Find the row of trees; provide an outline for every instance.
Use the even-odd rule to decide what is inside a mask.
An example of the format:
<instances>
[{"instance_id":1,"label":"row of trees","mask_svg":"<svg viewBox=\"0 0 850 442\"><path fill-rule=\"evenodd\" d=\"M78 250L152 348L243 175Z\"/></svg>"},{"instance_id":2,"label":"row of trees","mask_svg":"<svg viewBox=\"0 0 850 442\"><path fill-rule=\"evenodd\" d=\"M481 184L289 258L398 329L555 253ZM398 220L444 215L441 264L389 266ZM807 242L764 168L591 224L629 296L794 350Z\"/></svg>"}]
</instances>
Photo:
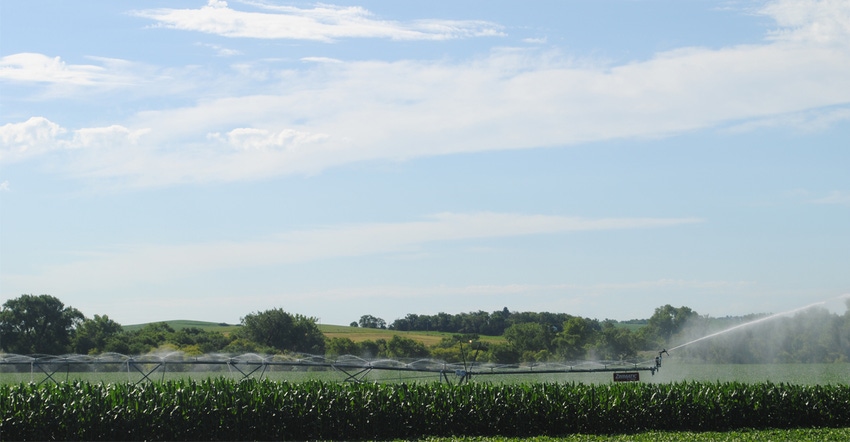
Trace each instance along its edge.
<instances>
[{"instance_id":1,"label":"row of trees","mask_svg":"<svg viewBox=\"0 0 850 442\"><path fill-rule=\"evenodd\" d=\"M352 354L370 357L418 357L433 356L452 361L464 358L462 346L473 347L482 360L511 363L523 360L576 359L586 358L617 359L633 358L642 348L654 349L680 326L684 319L696 314L685 307L677 309L669 306L659 309L647 325L635 333L610 321L603 321L564 314L521 312L511 312L507 308L492 313L480 312L451 315L444 313L432 316L410 314L390 325L393 330L433 330L453 333L453 337L429 348L411 339L400 336L356 343L346 338L326 339L317 327L315 319L277 309L248 314L242 320L242 327L229 334L193 328L175 330L164 323L151 324L139 330L127 331L106 315L87 318L75 308L66 306L58 299L48 295L24 295L6 302L0 315L0 347L7 352L25 354L103 353L142 354L163 348L180 350L190 354L257 352L261 353L292 352L339 355ZM364 314L356 326L386 329L386 321ZM506 343L497 345L483 343L477 338L484 333L504 336Z\"/></svg>"},{"instance_id":2,"label":"row of trees","mask_svg":"<svg viewBox=\"0 0 850 442\"><path fill-rule=\"evenodd\" d=\"M6 352L20 354L98 354L108 352L127 354L143 354L163 348L178 350L191 354L200 354L214 352L238 353L253 352L271 353L280 352L294 352L320 354L325 352L325 337L318 328L315 318L289 314L281 309L274 309L246 315L242 320L241 327L235 332L227 334L195 328L174 329L165 323L149 324L139 330L125 331L122 326L105 315L95 315L90 319L73 307L67 307L58 299L49 295L24 295L4 303L0 315L0 349Z\"/></svg>"},{"instance_id":3,"label":"row of trees","mask_svg":"<svg viewBox=\"0 0 850 442\"><path fill-rule=\"evenodd\" d=\"M4 303L0 316L0 349L9 353L28 354L102 353L143 354L158 350L179 350L189 354L222 353L268 353L291 352L334 355L354 354L369 358L384 357L430 357L453 362L467 359L474 355L476 360L503 363L556 360L626 360L634 358L642 351L653 352L755 320L759 317L718 319L699 315L688 307L662 306L638 326L628 327L615 321L590 319L566 314L496 311L491 314L480 312L451 315L443 313L432 316L411 314L390 324L390 330L407 331L402 327L424 327L428 330L450 332L451 336L430 347L407 337L396 335L389 339L355 342L347 338L326 338L318 328L316 319L275 309L245 315L237 331L227 334L195 328L175 330L164 323L150 324L139 330L127 331L103 314L88 318L50 295L24 295ZM687 345L679 351L679 355L711 362L821 362L850 361L850 309L842 317L824 310L810 309L793 317L772 319ZM354 326L385 328L386 322L365 314ZM502 330L503 344L481 339L477 330Z\"/></svg>"},{"instance_id":4,"label":"row of trees","mask_svg":"<svg viewBox=\"0 0 850 442\"><path fill-rule=\"evenodd\" d=\"M433 331L450 333L473 334L492 336L502 336L511 325L523 323L537 323L545 326L556 332L561 331L564 322L574 317L564 313L534 312L512 312L506 307L501 310L490 313L482 311L454 314L442 312L432 315L407 314L404 318L397 319L390 324L388 328L392 330L407 331Z\"/></svg>"},{"instance_id":5,"label":"row of trees","mask_svg":"<svg viewBox=\"0 0 850 442\"><path fill-rule=\"evenodd\" d=\"M556 359L576 360L586 358L613 359L617 360L635 357L639 351L657 351L690 321L700 315L687 307L675 307L666 305L657 309L651 318L645 321L633 320L628 323L643 325L635 331L613 320L602 321L561 313L539 312L512 312L506 308L490 313L483 311L456 314L440 313L433 315L408 314L390 324L388 329L402 331L433 331L467 335L504 336L509 345L508 349L495 347L495 353L488 351L489 357L500 362L508 362L503 359L541 360ZM359 322L360 326L372 326L385 323L382 319L365 314Z\"/></svg>"}]
</instances>

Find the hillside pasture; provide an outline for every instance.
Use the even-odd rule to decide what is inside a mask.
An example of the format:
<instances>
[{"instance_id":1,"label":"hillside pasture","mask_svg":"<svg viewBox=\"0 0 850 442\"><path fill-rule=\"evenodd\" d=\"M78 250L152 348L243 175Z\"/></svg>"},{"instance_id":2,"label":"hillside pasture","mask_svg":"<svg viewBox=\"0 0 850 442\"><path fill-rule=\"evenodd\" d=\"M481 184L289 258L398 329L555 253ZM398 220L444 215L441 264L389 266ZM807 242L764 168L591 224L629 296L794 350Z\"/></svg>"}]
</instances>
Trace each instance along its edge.
<instances>
[{"instance_id":1,"label":"hillside pasture","mask_svg":"<svg viewBox=\"0 0 850 442\"><path fill-rule=\"evenodd\" d=\"M450 338L456 334L441 332L411 331L402 331L381 329L319 324L319 329L327 338L347 338L357 343L369 340L376 341L379 339L389 340L396 335L414 340L430 346L440 343L443 338ZM487 343L497 344L506 342L503 336L479 336L479 341Z\"/></svg>"},{"instance_id":2,"label":"hillside pasture","mask_svg":"<svg viewBox=\"0 0 850 442\"><path fill-rule=\"evenodd\" d=\"M380 339L389 340L396 335L414 340L428 346L438 344L443 338L452 337L453 333L419 331L403 331L324 324L318 324L319 330L328 338L347 338L356 343L367 341L376 341ZM188 320L173 320L161 321L176 331L187 328L196 328L206 331L219 332L227 336L240 329L241 325L210 322L206 321ZM479 336L481 342L497 344L506 342L502 336ZM124 331L137 331L153 323L145 323L122 326Z\"/></svg>"},{"instance_id":3,"label":"hillside pasture","mask_svg":"<svg viewBox=\"0 0 850 442\"><path fill-rule=\"evenodd\" d=\"M228 335L241 327L240 325L234 324L218 323L205 321L178 319L180 320L169 320L150 323L146 323L127 325L122 326L122 329L127 332L138 331L151 324L164 323L176 331L187 328L195 328L207 331L219 332Z\"/></svg>"}]
</instances>

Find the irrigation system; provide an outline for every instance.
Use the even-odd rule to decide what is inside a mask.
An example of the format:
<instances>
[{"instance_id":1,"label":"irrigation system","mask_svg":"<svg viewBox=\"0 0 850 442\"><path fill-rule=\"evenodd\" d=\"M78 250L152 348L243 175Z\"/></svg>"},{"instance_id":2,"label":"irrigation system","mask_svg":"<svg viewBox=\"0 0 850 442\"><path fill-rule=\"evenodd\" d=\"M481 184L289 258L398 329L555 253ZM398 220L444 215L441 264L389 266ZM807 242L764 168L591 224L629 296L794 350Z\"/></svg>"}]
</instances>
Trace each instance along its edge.
<instances>
[{"instance_id":1,"label":"irrigation system","mask_svg":"<svg viewBox=\"0 0 850 442\"><path fill-rule=\"evenodd\" d=\"M440 382L455 383L468 382L472 377L500 375L528 375L614 372L614 380L629 381L639 380L638 371L650 371L653 375L660 369L662 352L653 361L641 363L593 361L555 363L498 364L474 362L450 363L432 359L366 359L350 355L331 357L301 354L283 355L263 355L251 353L239 355L211 354L200 356L188 356L181 352L172 353L131 356L114 353L107 353L95 356L87 355L32 355L0 354L0 375L6 373L29 374L31 382L60 382L68 380L72 373L127 373L129 382L137 378L137 383L165 378L166 374L206 373L228 375L239 379L260 378L274 372L334 371L340 374L345 382L363 382L372 371L389 371L419 375L423 378L436 377Z\"/></svg>"}]
</instances>

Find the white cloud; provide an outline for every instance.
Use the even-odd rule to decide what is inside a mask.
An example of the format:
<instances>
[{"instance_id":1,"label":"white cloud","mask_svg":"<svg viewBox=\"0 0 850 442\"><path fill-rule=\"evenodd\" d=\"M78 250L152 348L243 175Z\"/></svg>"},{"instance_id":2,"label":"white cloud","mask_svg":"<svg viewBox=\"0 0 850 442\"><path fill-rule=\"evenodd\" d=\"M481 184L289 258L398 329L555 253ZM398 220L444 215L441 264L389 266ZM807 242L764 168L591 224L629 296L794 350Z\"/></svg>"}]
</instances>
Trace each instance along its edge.
<instances>
[{"instance_id":1,"label":"white cloud","mask_svg":"<svg viewBox=\"0 0 850 442\"><path fill-rule=\"evenodd\" d=\"M105 69L101 67L92 65L68 65L58 57L49 57L45 55L36 53L20 53L2 57L0 61L0 78L9 80L33 82L65 83L82 85L93 84L104 77Z\"/></svg>"},{"instance_id":2,"label":"white cloud","mask_svg":"<svg viewBox=\"0 0 850 442\"><path fill-rule=\"evenodd\" d=\"M218 133L214 133L208 134L208 138L218 140L224 142L237 149L246 150L294 149L305 144L317 143L327 139L327 135L321 134L313 134L306 132L289 129L285 129L280 131L271 131L263 129L251 128L238 128L230 131L225 135Z\"/></svg>"},{"instance_id":3,"label":"white cloud","mask_svg":"<svg viewBox=\"0 0 850 442\"><path fill-rule=\"evenodd\" d=\"M118 124L105 127L83 128L71 131L72 137L68 137L68 130L44 117L32 117L21 123L9 123L0 127L0 162L10 162L47 154L52 151L67 149L96 148L113 148L128 145L135 145L140 137L150 131L146 129L131 130Z\"/></svg>"},{"instance_id":4,"label":"white cloud","mask_svg":"<svg viewBox=\"0 0 850 442\"><path fill-rule=\"evenodd\" d=\"M539 38L526 38L522 40L523 42L531 44L546 44L547 42L547 38L545 37L541 37Z\"/></svg>"},{"instance_id":5,"label":"white cloud","mask_svg":"<svg viewBox=\"0 0 850 442\"><path fill-rule=\"evenodd\" d=\"M343 63L343 61L339 59L332 58L326 57L304 57L300 60L304 62L321 63Z\"/></svg>"},{"instance_id":6,"label":"white cloud","mask_svg":"<svg viewBox=\"0 0 850 442\"><path fill-rule=\"evenodd\" d=\"M840 108L821 110L822 109L808 110L800 112L750 120L743 123L733 125L723 130L730 133L742 133L765 128L794 128L800 131L809 132L816 132L826 130L837 124L850 121L850 107L838 107Z\"/></svg>"},{"instance_id":7,"label":"white cloud","mask_svg":"<svg viewBox=\"0 0 850 442\"><path fill-rule=\"evenodd\" d=\"M815 199L811 202L818 204L841 205L846 205L850 206L850 192L833 191L827 195L827 196Z\"/></svg>"},{"instance_id":8,"label":"white cloud","mask_svg":"<svg viewBox=\"0 0 850 442\"><path fill-rule=\"evenodd\" d=\"M308 9L289 6L275 6L259 3L248 3L266 12L248 12L231 9L225 1L211 0L207 5L198 9L173 9L167 8L133 11L134 15L154 20L163 26L175 29L201 32L231 37L267 39L283 39L310 40L330 42L342 38L387 38L397 40L441 40L459 38L502 35L501 26L484 21L430 20L421 20L405 23L378 19L364 8L321 5Z\"/></svg>"},{"instance_id":9,"label":"white cloud","mask_svg":"<svg viewBox=\"0 0 850 442\"><path fill-rule=\"evenodd\" d=\"M218 56L224 57L228 57L232 56L241 55L242 53L241 51L224 47L219 45L202 43L197 43L198 46L206 47L215 51Z\"/></svg>"},{"instance_id":10,"label":"white cloud","mask_svg":"<svg viewBox=\"0 0 850 442\"><path fill-rule=\"evenodd\" d=\"M119 125L112 125L107 127L87 128L80 129L75 131L73 139L68 147L76 148L97 147L113 147L123 145L127 143L132 144L136 144L141 136L149 132L149 129L132 130Z\"/></svg>"},{"instance_id":11,"label":"white cloud","mask_svg":"<svg viewBox=\"0 0 850 442\"><path fill-rule=\"evenodd\" d=\"M1 57L0 62L0 80L70 86L126 86L138 83L140 66L128 62L124 60L99 57L88 57L101 65L68 64L59 57L51 57L38 53L19 53Z\"/></svg>"},{"instance_id":12,"label":"white cloud","mask_svg":"<svg viewBox=\"0 0 850 442\"><path fill-rule=\"evenodd\" d=\"M8 180L4 180L1 184L0 182L0 192L6 192L11 191L10 184Z\"/></svg>"},{"instance_id":13,"label":"white cloud","mask_svg":"<svg viewBox=\"0 0 850 442\"><path fill-rule=\"evenodd\" d=\"M56 147L58 137L65 133L65 129L43 117L32 117L21 123L8 123L0 127L0 161L13 161L40 154Z\"/></svg>"},{"instance_id":14,"label":"white cloud","mask_svg":"<svg viewBox=\"0 0 850 442\"><path fill-rule=\"evenodd\" d=\"M320 57L301 58L307 62L286 70L248 65L236 66L237 76L211 82L228 85L229 91L250 91L250 94L194 98L193 104L178 108L152 109L115 124L125 128L151 128L137 146L111 155L79 156L66 163L68 174L120 181L125 186L164 186L189 182L235 181L294 174L313 174L330 167L363 160L407 159L464 152L563 146L622 137L662 137L717 126L740 131L768 125L791 124L814 131L847 119L850 100L850 47L821 39L774 39L758 45L740 45L720 49L684 48L657 54L654 58L613 66L577 62L561 53L539 49L500 49L470 60L339 61ZM819 26L840 34L840 27L815 25L822 21L844 23L848 7L831 1L809 4L807 1L771 3L775 9L765 8L790 33L793 29ZM322 6L306 10L276 6L273 14L259 14L277 19L284 15L339 23L340 17L369 17L363 10ZM195 15L174 10L180 19L204 21L216 14L235 14L220 1L202 8L206 12ZM819 13L803 14L806 21L793 21L786 7L804 5ZM177 84L189 84L199 76L188 70L173 73Z\"/></svg>"},{"instance_id":15,"label":"white cloud","mask_svg":"<svg viewBox=\"0 0 850 442\"><path fill-rule=\"evenodd\" d=\"M417 299L443 297L448 299L472 297L477 300L488 297L509 295L525 297L556 293L563 297L580 296L587 299L617 294L623 296L662 290L720 291L750 287L755 283L746 281L705 281L693 280L661 279L657 280L615 283L577 284L562 283L558 284L484 284L453 286L448 285L430 286L375 286L338 288L291 294L293 298L314 299L323 299L331 301L349 300L398 299Z\"/></svg>"},{"instance_id":16,"label":"white cloud","mask_svg":"<svg viewBox=\"0 0 850 442\"><path fill-rule=\"evenodd\" d=\"M624 137L658 137L752 119L763 119L850 103L850 52L820 47L774 45L737 47L720 50L692 49L665 53L647 61L612 67L576 66L566 59L533 51L497 51L484 58L461 63L414 61L321 63L304 71L291 71L277 92L207 101L192 107L143 113L133 125L158 128L200 146L209 134L251 126L274 132L283 126L299 132L326 134L326 148L313 150L296 159L276 162L278 169L267 168L263 176L293 173L308 173L348 162L372 159L402 159L465 152L557 146ZM212 163L209 168L185 168L187 182L220 179L202 173L217 169ZM256 169L246 168L243 177L256 177Z\"/></svg>"},{"instance_id":17,"label":"white cloud","mask_svg":"<svg viewBox=\"0 0 850 442\"><path fill-rule=\"evenodd\" d=\"M846 46L850 43L850 3L845 0L776 0L766 3L759 12L774 19L781 28L772 32L771 36L778 40L801 42L834 43Z\"/></svg>"},{"instance_id":18,"label":"white cloud","mask_svg":"<svg viewBox=\"0 0 850 442\"><path fill-rule=\"evenodd\" d=\"M695 218L628 218L592 219L573 217L484 212L480 213L446 213L434 215L426 220L401 223L386 223L347 225L282 233L275 237L254 241L232 242L227 241L177 245L147 245L123 246L112 251L86 252L81 260L45 269L42 275L3 275L13 287L52 285L71 291L100 288L119 287L141 283L156 283L222 269L285 265L341 257L351 257L402 252L434 241L459 241L471 239L593 231L671 227L703 222Z\"/></svg>"}]
</instances>

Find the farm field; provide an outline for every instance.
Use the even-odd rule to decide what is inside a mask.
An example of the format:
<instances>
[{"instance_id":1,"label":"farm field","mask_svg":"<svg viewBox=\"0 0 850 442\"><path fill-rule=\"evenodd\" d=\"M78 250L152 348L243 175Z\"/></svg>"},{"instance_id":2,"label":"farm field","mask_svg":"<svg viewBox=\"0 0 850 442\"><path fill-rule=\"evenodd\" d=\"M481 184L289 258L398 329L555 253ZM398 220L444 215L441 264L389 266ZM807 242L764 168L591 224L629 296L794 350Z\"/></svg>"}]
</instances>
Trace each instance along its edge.
<instances>
[{"instance_id":1,"label":"farm field","mask_svg":"<svg viewBox=\"0 0 850 442\"><path fill-rule=\"evenodd\" d=\"M847 429L850 425L848 385L812 386L766 383L727 383L615 384L601 385L541 383L507 384L360 384L314 381L297 383L251 380L242 382L218 378L200 381L184 380L136 385L78 382L35 386L31 384L0 385L0 429L7 438L32 440L67 439L101 440L106 439L224 440L239 439L311 440L316 439L382 439L461 436L513 437L626 434L632 436L647 432L656 440L682 440L680 435L666 432L716 432L729 438L750 434L749 429L788 431L767 433L805 439L828 440L831 434L839 437L845 433L816 433L824 428ZM733 440L762 440L757 432L752 436Z\"/></svg>"},{"instance_id":2,"label":"farm field","mask_svg":"<svg viewBox=\"0 0 850 442\"><path fill-rule=\"evenodd\" d=\"M334 325L319 325L318 328L327 338L348 338L355 342L361 342L367 340L390 339L395 335L415 340L429 346L437 344L444 338L453 336L453 333L416 331L403 331L355 327ZM506 343L504 337L500 336L479 336L480 341L491 343Z\"/></svg>"},{"instance_id":3,"label":"farm field","mask_svg":"<svg viewBox=\"0 0 850 442\"><path fill-rule=\"evenodd\" d=\"M827 384L850 384L850 364L846 363L818 364L709 364L680 361L675 358L671 358L665 361L661 371L649 380L653 382L675 382L692 380L710 382L716 381L723 382L745 382L750 383L761 382L787 383L804 385Z\"/></svg>"},{"instance_id":4,"label":"farm field","mask_svg":"<svg viewBox=\"0 0 850 442\"><path fill-rule=\"evenodd\" d=\"M175 330L178 330L186 328L198 328L207 331L215 331L228 334L236 330L240 327L239 325L193 320L170 320L166 321L159 321L165 323ZM124 331L136 331L141 329L150 324L151 323L144 323L140 324L123 325L122 327Z\"/></svg>"}]
</instances>

